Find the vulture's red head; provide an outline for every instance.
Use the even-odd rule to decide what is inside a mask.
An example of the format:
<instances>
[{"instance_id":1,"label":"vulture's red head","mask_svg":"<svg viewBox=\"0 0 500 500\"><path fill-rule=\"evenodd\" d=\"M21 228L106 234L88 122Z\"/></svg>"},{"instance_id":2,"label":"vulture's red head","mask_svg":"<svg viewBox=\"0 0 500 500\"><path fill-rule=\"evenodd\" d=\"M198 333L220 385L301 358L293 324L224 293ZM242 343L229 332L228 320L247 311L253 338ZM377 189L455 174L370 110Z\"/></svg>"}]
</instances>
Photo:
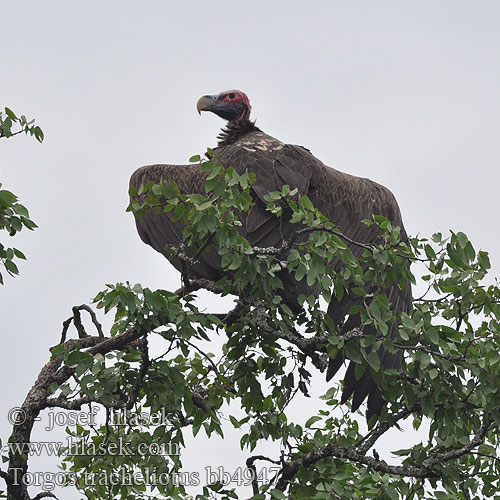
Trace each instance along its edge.
<instances>
[{"instance_id":1,"label":"vulture's red head","mask_svg":"<svg viewBox=\"0 0 500 500\"><path fill-rule=\"evenodd\" d=\"M201 111L209 111L214 113L224 119L230 121L241 121L249 119L251 109L248 98L244 93L238 90L229 90L216 95L206 95L201 97L197 103L197 110L201 115Z\"/></svg>"}]
</instances>

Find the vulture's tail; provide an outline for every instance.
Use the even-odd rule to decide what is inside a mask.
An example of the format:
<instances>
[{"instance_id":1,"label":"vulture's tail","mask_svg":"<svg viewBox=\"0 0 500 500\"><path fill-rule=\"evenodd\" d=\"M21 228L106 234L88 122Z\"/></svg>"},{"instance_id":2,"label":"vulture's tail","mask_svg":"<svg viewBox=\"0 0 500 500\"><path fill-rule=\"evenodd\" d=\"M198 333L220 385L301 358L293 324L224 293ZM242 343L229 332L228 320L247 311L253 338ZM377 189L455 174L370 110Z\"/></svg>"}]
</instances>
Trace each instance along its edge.
<instances>
[{"instance_id":1,"label":"vulture's tail","mask_svg":"<svg viewBox=\"0 0 500 500\"><path fill-rule=\"evenodd\" d=\"M355 372L356 362L350 361L344 378L341 405L352 397L351 409L355 412L368 397L366 417L368 421L372 415L379 415L386 402L381 390L374 380L369 367L367 368L360 378L356 379ZM355 303L346 295L339 303L333 299L329 306L328 313L339 328L341 335L361 326L365 335L381 336L372 325L362 325L359 314L347 316L348 311ZM408 302L405 298L411 291L408 284L402 291L397 285L392 285L387 292L387 297L392 311L406 311ZM402 357L400 350L392 354L381 347L377 352L380 360L381 370L401 367ZM346 360L341 351L336 357L330 360L327 369L326 380L330 381ZM389 323L387 337L393 338L397 327L395 323ZM358 297L357 302L361 304L363 299Z\"/></svg>"}]
</instances>

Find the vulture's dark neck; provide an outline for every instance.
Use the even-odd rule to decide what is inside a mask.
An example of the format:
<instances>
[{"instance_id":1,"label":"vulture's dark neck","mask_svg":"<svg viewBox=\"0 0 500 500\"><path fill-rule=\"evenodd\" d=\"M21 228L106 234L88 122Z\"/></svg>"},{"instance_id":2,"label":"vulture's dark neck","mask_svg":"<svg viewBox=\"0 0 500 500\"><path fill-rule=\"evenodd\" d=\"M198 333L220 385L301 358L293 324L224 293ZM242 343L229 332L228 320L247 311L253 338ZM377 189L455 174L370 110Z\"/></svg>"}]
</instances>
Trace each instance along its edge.
<instances>
[{"instance_id":1,"label":"vulture's dark neck","mask_svg":"<svg viewBox=\"0 0 500 500\"><path fill-rule=\"evenodd\" d=\"M255 122L245 119L247 120L229 121L224 129L223 127L221 132L218 136L218 146L226 146L234 143L241 137L250 132L255 131L261 130L255 126Z\"/></svg>"}]
</instances>

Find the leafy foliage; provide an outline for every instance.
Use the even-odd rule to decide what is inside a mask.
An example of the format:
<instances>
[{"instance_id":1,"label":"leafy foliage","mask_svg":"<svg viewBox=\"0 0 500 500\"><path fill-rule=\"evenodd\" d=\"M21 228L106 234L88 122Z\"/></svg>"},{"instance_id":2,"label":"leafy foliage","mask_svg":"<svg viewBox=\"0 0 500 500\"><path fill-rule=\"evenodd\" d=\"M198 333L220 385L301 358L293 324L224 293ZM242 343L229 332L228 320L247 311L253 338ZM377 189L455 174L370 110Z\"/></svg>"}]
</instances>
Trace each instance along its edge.
<instances>
[{"instance_id":1,"label":"leafy foliage","mask_svg":"<svg viewBox=\"0 0 500 500\"><path fill-rule=\"evenodd\" d=\"M0 111L0 138L4 137L8 138L24 132L25 134L33 136L40 142L42 142L44 138L44 134L41 128L33 123L36 121L34 119L28 120L25 115L17 116L12 110L5 106L4 111ZM20 130L12 130L16 126L20 127Z\"/></svg>"},{"instance_id":2,"label":"leafy foliage","mask_svg":"<svg viewBox=\"0 0 500 500\"><path fill-rule=\"evenodd\" d=\"M252 176L223 168L214 156L200 166L206 177L206 195L185 195L173 184L150 184L130 193L134 198L129 209L139 216L150 210L166 212L186 225L180 245L167 251L182 269L183 287L175 293L123 283L108 286L95 297L96 307L115 314L110 337L88 337L76 314L72 316L80 339L65 341L52 349L53 363L62 364L44 396L43 407L78 409L87 404L106 407L106 421L89 427L78 425L67 430L80 453L67 449L62 463L69 484L74 484L88 499L113 498L144 499L151 495L187 500L196 488L196 499L249 498L249 487L254 498L334 499L339 498L408 499L497 498L500 487L499 431L500 417L500 291L497 284L484 284L490 265L486 251L477 252L463 233L401 241L398 228L379 216L364 222L377 228L381 238L356 258L346 244L346 238L304 197L299 197L287 187L268 195L268 209L277 216L288 215L298 225L295 236L278 247L253 248L240 232L242 218L254 203L251 192ZM339 402L339 382L333 384L317 403L308 394L312 383L340 351L355 364L358 377L368 368L382 388L389 404L368 427ZM249 454L240 476L222 473L208 481L182 469L186 434L223 435L227 427L240 430L240 448ZM365 298L364 305L351 312L360 314L364 325L374 325L378 335L366 335L362 328L340 335L325 311L324 302L349 292ZM394 315L383 292L391 283L417 282L406 266L409 259L423 273L418 282L428 285L427 294L415 300L411 314ZM394 449L392 456L380 458L374 447L387 432L397 433L404 421L414 424L416 444L408 449ZM235 308L226 314L213 314L199 309L194 292L201 288L237 298ZM198 278L192 271L205 252L216 252L224 272L216 282ZM299 305L286 304L282 292L286 276L305 281L310 293L299 296ZM402 351L406 362L400 369L382 370L376 349L382 345L388 352ZM289 405L295 400L310 412L307 418L296 421ZM329 265L333 258L341 259L345 268L335 274ZM256 455L272 441L275 456ZM217 335L224 342L215 353L209 342ZM392 321L400 325L395 336L388 337L388 326ZM152 339L164 347L153 355L149 347Z\"/></svg>"},{"instance_id":3,"label":"leafy foliage","mask_svg":"<svg viewBox=\"0 0 500 500\"><path fill-rule=\"evenodd\" d=\"M38 226L29 218L28 209L18 202L18 197L11 192L6 190L0 189L0 230L4 230L11 236L13 236L24 228L32 230ZM22 252L16 248L7 248L0 242L0 261L9 275L17 275L19 271L14 259L20 259L25 260L26 258ZM3 276L0 272L0 284L3 284Z\"/></svg>"},{"instance_id":4,"label":"leafy foliage","mask_svg":"<svg viewBox=\"0 0 500 500\"><path fill-rule=\"evenodd\" d=\"M24 228L31 230L35 229L37 226L29 217L28 211L26 207L18 202L18 197L10 191L1 189L2 186L0 182L0 231L3 230L7 232L9 236L13 236ZM8 138L23 132L35 137L39 142L43 141L44 135L40 127L34 125L34 120L28 121L24 115L18 118L13 111L6 107L4 112L0 111L0 137ZM19 274L19 270L15 259L26 259L25 255L19 249L7 247L0 243L0 262L8 273L13 276ZM12 132L12 127L15 125L21 126L21 130ZM2 274L0 271L0 284L4 283Z\"/></svg>"}]
</instances>

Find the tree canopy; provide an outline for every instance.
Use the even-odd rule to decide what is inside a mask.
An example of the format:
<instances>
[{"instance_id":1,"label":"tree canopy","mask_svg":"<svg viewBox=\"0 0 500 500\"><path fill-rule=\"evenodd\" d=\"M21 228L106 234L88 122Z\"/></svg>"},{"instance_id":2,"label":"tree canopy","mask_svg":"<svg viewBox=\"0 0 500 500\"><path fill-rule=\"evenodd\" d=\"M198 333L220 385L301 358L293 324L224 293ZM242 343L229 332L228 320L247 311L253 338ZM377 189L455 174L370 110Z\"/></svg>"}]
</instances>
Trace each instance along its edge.
<instances>
[{"instance_id":1,"label":"tree canopy","mask_svg":"<svg viewBox=\"0 0 500 500\"><path fill-rule=\"evenodd\" d=\"M150 184L135 192L129 208L137 217L149 210L162 210L185 222L182 244L167 251L182 263L182 287L175 291L149 289L139 284L110 284L96 295L93 306L115 316L109 335L105 334L94 309L86 305L75 306L48 361L22 405L24 420L13 425L7 471L1 471L9 498L27 499L29 443L35 420L44 409L81 410L105 407L107 417L101 422L79 422L66 429L73 445L61 450L63 472L59 482L74 486L87 498L176 498L333 499L337 498L412 499L499 498L500 348L500 289L488 280L489 254L477 250L462 232L401 241L399 229L378 215L364 222L380 231L380 243L365 246L358 260L347 247L345 237L304 197L287 188L268 194L268 209L279 218L286 206L297 225L297 235L309 235L305 241L292 238L277 247L254 248L237 232L240 221L253 203L249 188L255 177L222 167L209 149L207 161L192 157L208 175L205 195L182 195L175 184ZM355 363L358 377L368 368L386 395L387 407L365 427L361 413L351 415L348 404L339 405L340 383L335 379L319 402L310 396L310 387L340 351ZM183 469L183 457L194 451L184 446L187 434L223 435L229 427L241 431L240 443L230 443L248 454L236 473L215 475L208 481ZM324 310L333 295L340 298L351 282L356 285L348 291L366 299L366 305L357 307L365 325L374 325L378 335L366 335L361 327L340 335ZM392 283L403 285L406 279L425 285L427 292L415 299L412 312L395 317L382 290ZM284 303L279 295L284 271L313 286L317 293L298 298L302 309L297 315ZM196 278L189 270L208 246L216 249L227 274L218 282ZM416 445L403 450L395 442L392 456L380 456L376 449L379 439L409 421L414 428ZM201 310L195 294L200 289L235 297L235 307L227 312ZM400 369L382 370L376 351L381 346L390 352L403 351L405 362ZM310 414L298 420L290 408L293 400L302 400ZM335 255L346 264L342 272L334 273L327 264ZM390 322L399 324L396 337L386 336ZM262 449L272 441L279 453L262 454ZM223 347L212 349L211 340L218 335ZM152 338L164 347L150 349ZM412 275L407 269L406 261L414 263Z\"/></svg>"}]
</instances>

